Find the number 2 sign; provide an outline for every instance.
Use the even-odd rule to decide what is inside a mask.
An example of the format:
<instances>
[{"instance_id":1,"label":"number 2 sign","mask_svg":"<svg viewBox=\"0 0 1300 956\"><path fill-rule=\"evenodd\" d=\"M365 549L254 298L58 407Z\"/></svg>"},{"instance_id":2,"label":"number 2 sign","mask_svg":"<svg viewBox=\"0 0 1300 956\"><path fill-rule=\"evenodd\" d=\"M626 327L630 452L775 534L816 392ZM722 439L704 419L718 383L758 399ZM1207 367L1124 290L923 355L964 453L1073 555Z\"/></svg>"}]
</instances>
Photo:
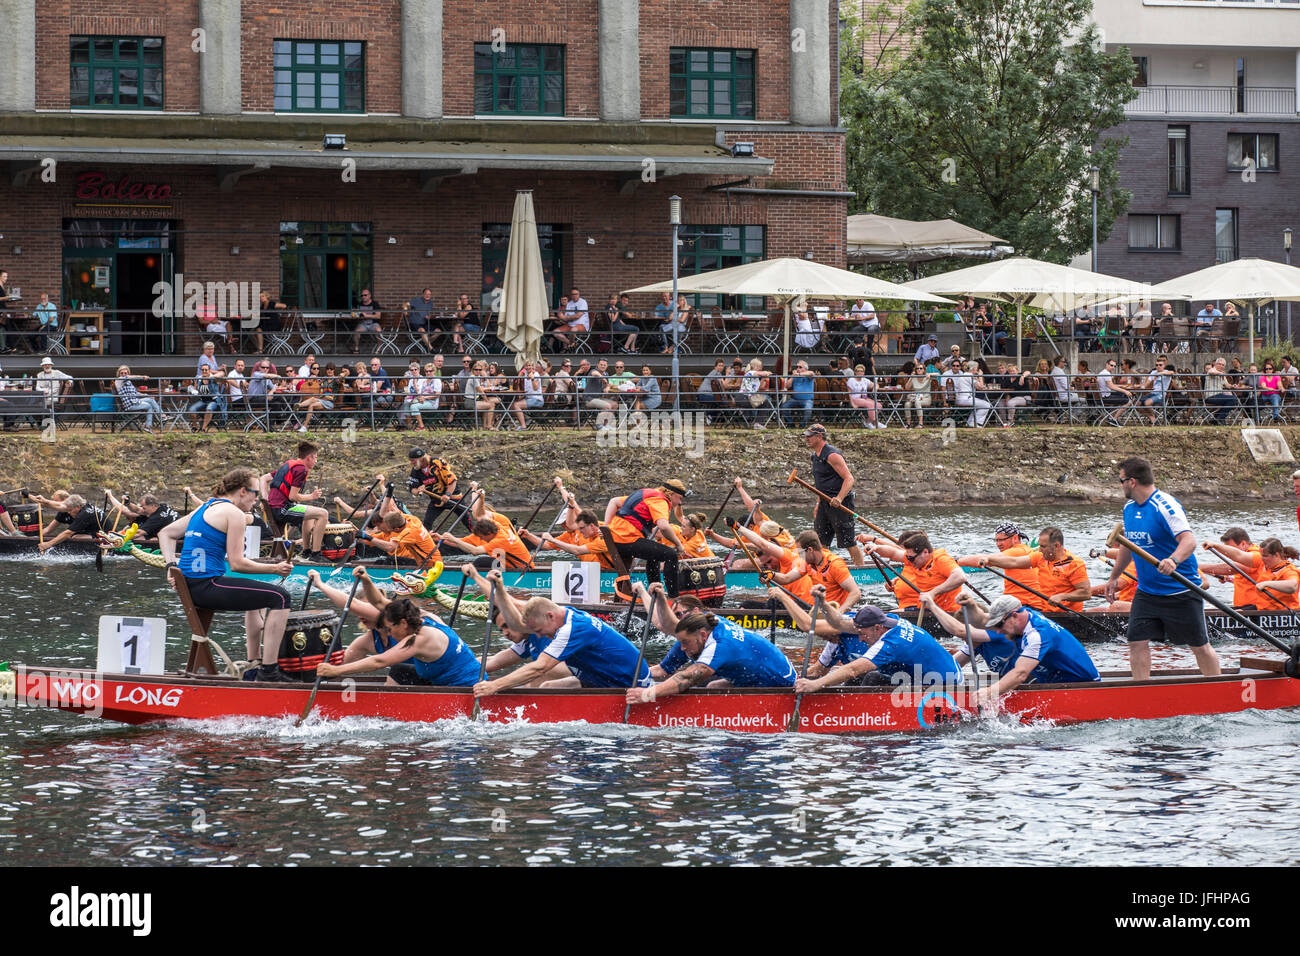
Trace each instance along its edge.
<instances>
[{"instance_id":1,"label":"number 2 sign","mask_svg":"<svg viewBox=\"0 0 1300 956\"><path fill-rule=\"evenodd\" d=\"M600 573L600 565L594 562L553 562L552 567L552 601L557 604L566 605L594 603L598 600Z\"/></svg>"}]
</instances>

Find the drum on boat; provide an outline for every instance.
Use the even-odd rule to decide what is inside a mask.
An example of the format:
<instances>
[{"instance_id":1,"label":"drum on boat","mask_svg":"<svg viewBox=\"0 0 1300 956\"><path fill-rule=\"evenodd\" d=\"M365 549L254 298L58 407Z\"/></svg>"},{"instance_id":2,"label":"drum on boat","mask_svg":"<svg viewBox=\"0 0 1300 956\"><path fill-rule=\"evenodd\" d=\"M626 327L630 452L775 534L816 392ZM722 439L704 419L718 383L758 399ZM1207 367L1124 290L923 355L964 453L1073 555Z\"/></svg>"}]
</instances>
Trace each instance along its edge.
<instances>
[{"instance_id":1,"label":"drum on boat","mask_svg":"<svg viewBox=\"0 0 1300 956\"><path fill-rule=\"evenodd\" d=\"M316 677L316 668L324 658L327 649L338 629L339 615L337 611L303 610L291 610L281 643L278 661L280 669L289 677L306 682L314 681ZM340 644L330 658L330 663L339 664L343 663L344 650Z\"/></svg>"},{"instance_id":2,"label":"drum on boat","mask_svg":"<svg viewBox=\"0 0 1300 956\"><path fill-rule=\"evenodd\" d=\"M344 558L354 543L356 531L355 526L348 522L336 524L330 524L326 527L320 551L323 557L333 561Z\"/></svg>"},{"instance_id":3,"label":"drum on boat","mask_svg":"<svg viewBox=\"0 0 1300 956\"><path fill-rule=\"evenodd\" d=\"M725 577L726 573L722 559L714 557L687 558L679 560L678 590L680 594L689 594L696 597L707 606L717 606L722 604L726 591Z\"/></svg>"},{"instance_id":4,"label":"drum on boat","mask_svg":"<svg viewBox=\"0 0 1300 956\"><path fill-rule=\"evenodd\" d=\"M39 506L32 504L20 504L8 508L8 512L17 530L22 534L29 536L38 536L40 527L40 511Z\"/></svg>"}]
</instances>

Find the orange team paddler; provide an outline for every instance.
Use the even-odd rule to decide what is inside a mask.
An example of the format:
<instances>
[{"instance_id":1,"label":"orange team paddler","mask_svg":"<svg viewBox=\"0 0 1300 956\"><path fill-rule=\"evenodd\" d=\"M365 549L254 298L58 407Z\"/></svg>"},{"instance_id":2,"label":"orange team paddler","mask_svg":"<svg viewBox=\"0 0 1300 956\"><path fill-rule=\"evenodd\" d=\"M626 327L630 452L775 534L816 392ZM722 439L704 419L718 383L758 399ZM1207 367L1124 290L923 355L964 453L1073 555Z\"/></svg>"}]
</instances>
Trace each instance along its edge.
<instances>
[{"instance_id":1,"label":"orange team paddler","mask_svg":"<svg viewBox=\"0 0 1300 956\"><path fill-rule=\"evenodd\" d=\"M613 498L607 503L605 519L622 560L629 570L636 557L646 561L646 577L651 583L660 581L662 573L669 596L676 598L679 587L679 558L685 554L685 547L669 521L670 513L679 512L683 501L690 493L685 484L677 479L668 479L656 488L642 488L626 496ZM663 540L657 541L652 538L656 535Z\"/></svg>"},{"instance_id":2,"label":"orange team paddler","mask_svg":"<svg viewBox=\"0 0 1300 956\"><path fill-rule=\"evenodd\" d=\"M783 586L793 595L808 604L812 603L812 588L816 582L801 552L784 548L772 540L736 524L733 529L749 546L764 569L772 572L772 581Z\"/></svg>"},{"instance_id":3,"label":"orange team paddler","mask_svg":"<svg viewBox=\"0 0 1300 956\"><path fill-rule=\"evenodd\" d=\"M1024 537L1017 525L1011 522L1005 522L994 529L994 542L1000 552L996 554L975 554L959 557L956 562L963 567L979 567L990 566L1007 570L1007 576L1003 581L1003 594L1013 597L1032 609L1042 611L1052 610L1048 603L1021 585L1043 593L1047 593L1041 584L1038 566L1029 561L1019 561L1015 559L1029 559L1034 553L1024 542Z\"/></svg>"},{"instance_id":4,"label":"orange team paddler","mask_svg":"<svg viewBox=\"0 0 1300 956\"><path fill-rule=\"evenodd\" d=\"M1266 591L1275 596L1288 609L1300 609L1300 571L1290 561L1300 557L1296 549L1285 546L1276 538L1269 538L1262 541L1260 546L1268 580L1260 582L1260 591Z\"/></svg>"},{"instance_id":5,"label":"orange team paddler","mask_svg":"<svg viewBox=\"0 0 1300 956\"><path fill-rule=\"evenodd\" d=\"M1234 588L1233 607L1240 610L1277 608L1277 605L1259 592L1249 578L1257 581L1266 576L1265 563L1261 554L1261 546L1252 543L1246 530L1240 527L1230 527L1220 538L1222 544L1216 549L1237 567L1230 565L1225 562L1198 564L1199 570L1225 580L1231 575ZM1212 547L1211 542L1203 542L1202 547L1208 550Z\"/></svg>"},{"instance_id":6,"label":"orange team paddler","mask_svg":"<svg viewBox=\"0 0 1300 956\"><path fill-rule=\"evenodd\" d=\"M867 553L875 553L889 561L906 562L900 573L918 590L931 596L939 607L951 614L957 613L957 596L967 577L952 557L943 549L934 549L925 533L911 530L900 537L902 548L886 542L875 541L865 534L857 538ZM903 582L891 581L891 587L901 609L920 607L917 591Z\"/></svg>"},{"instance_id":7,"label":"orange team paddler","mask_svg":"<svg viewBox=\"0 0 1300 956\"><path fill-rule=\"evenodd\" d=\"M387 513L381 520L379 529L371 534L362 529L358 536L380 550L397 558L405 558L432 564L442 559L437 543L418 517L395 510Z\"/></svg>"},{"instance_id":8,"label":"orange team paddler","mask_svg":"<svg viewBox=\"0 0 1300 956\"><path fill-rule=\"evenodd\" d=\"M541 539L555 549L580 557L592 556L597 560L603 570L614 571L618 570L609 553L601 531L602 526L596 515L588 511L581 511L576 516L575 535L576 541L571 543L549 533L543 534Z\"/></svg>"},{"instance_id":9,"label":"orange team paddler","mask_svg":"<svg viewBox=\"0 0 1300 956\"><path fill-rule=\"evenodd\" d=\"M861 597L861 592L846 562L838 556L825 549L817 533L810 530L800 534L796 540L797 547L801 549L803 558L815 583L825 586L827 600L832 601L841 609L848 609L856 605Z\"/></svg>"},{"instance_id":10,"label":"orange team paddler","mask_svg":"<svg viewBox=\"0 0 1300 956\"><path fill-rule=\"evenodd\" d=\"M685 557L690 558L712 558L716 556L708 544L708 540L705 533L708 523L708 516L702 513L693 513L685 516L684 522L680 525L673 524L672 528L677 533L685 548Z\"/></svg>"},{"instance_id":11,"label":"orange team paddler","mask_svg":"<svg viewBox=\"0 0 1300 956\"><path fill-rule=\"evenodd\" d=\"M1131 571L1126 571L1120 579L1115 601L1110 604L1086 609L1086 613L1126 613L1130 611L1133 599L1136 592L1137 582ZM1094 586L1090 589L1092 596L1105 598L1106 582ZM1117 557L1119 552L1118 547L1106 550L1106 556L1111 562Z\"/></svg>"},{"instance_id":12,"label":"orange team paddler","mask_svg":"<svg viewBox=\"0 0 1300 956\"><path fill-rule=\"evenodd\" d=\"M1037 584L1030 584L1049 599L1047 603L1035 597L1036 609L1053 611L1062 607L1075 611L1082 611L1084 602L1093 594L1086 563L1067 550L1064 545L1063 533L1059 527L1049 526L1040 531L1038 539L1039 546L1036 550L1023 549L1025 554L1012 555L1012 548L995 555L974 555L961 558L959 564L978 567L990 566L1004 568L1021 575L1030 572L1037 573ZM1004 593L1023 600L1008 587Z\"/></svg>"},{"instance_id":13,"label":"orange team paddler","mask_svg":"<svg viewBox=\"0 0 1300 956\"><path fill-rule=\"evenodd\" d=\"M515 531L512 523L508 517L487 507L485 495L476 495L471 514L471 534L461 539L447 532L438 537L439 542L445 540L467 552L479 556L476 560L477 567L486 568L491 566L491 559L499 552L503 553L508 568L516 570L531 567L531 553ZM478 490L478 482L470 482L470 495Z\"/></svg>"},{"instance_id":14,"label":"orange team paddler","mask_svg":"<svg viewBox=\"0 0 1300 956\"><path fill-rule=\"evenodd\" d=\"M735 477L733 483L740 495L743 506L747 515L752 514L747 526L752 530L762 533L762 525L773 520L763 512L761 499L754 499L746 492L741 477ZM783 548L793 549L796 545L794 536L787 530L776 522L772 522L778 529L774 536L769 537Z\"/></svg>"}]
</instances>

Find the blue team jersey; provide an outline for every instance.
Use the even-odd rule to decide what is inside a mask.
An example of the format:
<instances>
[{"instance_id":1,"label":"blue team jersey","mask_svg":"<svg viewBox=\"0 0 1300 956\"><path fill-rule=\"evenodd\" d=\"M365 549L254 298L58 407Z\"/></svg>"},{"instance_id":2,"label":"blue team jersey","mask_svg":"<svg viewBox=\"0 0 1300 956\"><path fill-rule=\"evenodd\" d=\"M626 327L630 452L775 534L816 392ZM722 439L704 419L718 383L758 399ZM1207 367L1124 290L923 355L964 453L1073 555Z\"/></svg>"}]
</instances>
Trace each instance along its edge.
<instances>
[{"instance_id":1,"label":"blue team jersey","mask_svg":"<svg viewBox=\"0 0 1300 956\"><path fill-rule=\"evenodd\" d=\"M178 559L179 569L184 577L194 579L214 578L226 574L228 567L226 556L227 534L217 530L206 522L206 511L215 503L226 503L228 499L213 498L204 503L191 517L186 526L181 553Z\"/></svg>"},{"instance_id":2,"label":"blue team jersey","mask_svg":"<svg viewBox=\"0 0 1300 956\"><path fill-rule=\"evenodd\" d=\"M1171 496L1157 490L1141 506L1133 501L1126 502L1123 512L1124 534L1128 541L1143 548L1159 560L1171 557L1178 545L1177 535L1191 529L1181 505ZM1155 567L1136 557L1133 562L1136 573L1138 590L1155 595L1167 595L1187 592L1187 588L1172 577L1161 574ZM1193 552L1177 566L1177 570L1195 584L1201 585L1196 558Z\"/></svg>"},{"instance_id":3,"label":"blue team jersey","mask_svg":"<svg viewBox=\"0 0 1300 956\"><path fill-rule=\"evenodd\" d=\"M1029 618L1025 631L1015 642L1017 647L1017 659L1021 656L1039 661L1026 682L1056 683L1100 681L1100 675L1086 651L1077 639L1059 624L1046 618L1035 610L1026 608ZM991 637L996 632L989 631Z\"/></svg>"},{"instance_id":4,"label":"blue team jersey","mask_svg":"<svg viewBox=\"0 0 1300 956\"><path fill-rule=\"evenodd\" d=\"M830 668L836 666L846 665L858 659L866 654L870 646L858 636L857 632L841 632L838 641L828 641L818 658L823 667Z\"/></svg>"},{"instance_id":5,"label":"blue team jersey","mask_svg":"<svg viewBox=\"0 0 1300 956\"><path fill-rule=\"evenodd\" d=\"M549 643L548 639L541 637L535 633L530 633L526 638L511 645L510 649L522 659L534 662L545 650Z\"/></svg>"},{"instance_id":6,"label":"blue team jersey","mask_svg":"<svg viewBox=\"0 0 1300 956\"><path fill-rule=\"evenodd\" d=\"M436 661L423 661L413 656L409 662L422 679L435 686L473 686L479 679L480 663L472 651L451 628L434 618L426 617L421 624L439 631L447 637L448 647Z\"/></svg>"},{"instance_id":7,"label":"blue team jersey","mask_svg":"<svg viewBox=\"0 0 1300 956\"><path fill-rule=\"evenodd\" d=\"M796 674L793 666L779 649L757 633L743 628L728 619L721 619L713 629L697 661L713 669L716 676L728 680L735 687L767 687L792 686ZM693 662L678 641L658 665L668 675Z\"/></svg>"},{"instance_id":8,"label":"blue team jersey","mask_svg":"<svg viewBox=\"0 0 1300 956\"><path fill-rule=\"evenodd\" d=\"M890 615L896 624L876 642L869 647L865 655L882 674L893 680L896 675L903 675L915 685L919 676L921 686L926 687L941 684L950 686L963 684L963 672L954 659L929 633L913 624Z\"/></svg>"},{"instance_id":9,"label":"blue team jersey","mask_svg":"<svg viewBox=\"0 0 1300 956\"><path fill-rule=\"evenodd\" d=\"M578 677L583 687L624 688L636 685L649 686L649 670L643 659L634 680L633 673L640 655L638 649L624 636L606 623L574 608L566 608L564 623L543 650L546 655L565 663L573 675Z\"/></svg>"},{"instance_id":10,"label":"blue team jersey","mask_svg":"<svg viewBox=\"0 0 1300 956\"><path fill-rule=\"evenodd\" d=\"M1000 676L1005 674L1011 667L1019 652L1016 643L992 630L987 630L989 641L975 645L976 654L983 660L990 671L996 673Z\"/></svg>"}]
</instances>

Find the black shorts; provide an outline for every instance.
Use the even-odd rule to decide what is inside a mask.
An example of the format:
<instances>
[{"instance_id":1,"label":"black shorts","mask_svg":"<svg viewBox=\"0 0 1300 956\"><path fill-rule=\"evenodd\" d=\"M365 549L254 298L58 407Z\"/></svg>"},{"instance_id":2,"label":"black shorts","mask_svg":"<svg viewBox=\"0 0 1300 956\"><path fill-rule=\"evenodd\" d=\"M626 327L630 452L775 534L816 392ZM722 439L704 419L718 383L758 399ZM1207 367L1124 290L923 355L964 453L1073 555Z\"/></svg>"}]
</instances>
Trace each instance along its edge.
<instances>
[{"instance_id":1,"label":"black shorts","mask_svg":"<svg viewBox=\"0 0 1300 956\"><path fill-rule=\"evenodd\" d=\"M271 513L274 518L281 526L292 525L301 527L305 516L305 507L299 504L272 509Z\"/></svg>"},{"instance_id":2,"label":"black shorts","mask_svg":"<svg viewBox=\"0 0 1300 956\"><path fill-rule=\"evenodd\" d=\"M220 576L211 578L185 578L194 606L219 611L241 611L261 609L286 610L291 608L291 598L289 592L282 586L250 579Z\"/></svg>"},{"instance_id":3,"label":"black shorts","mask_svg":"<svg viewBox=\"0 0 1300 956\"><path fill-rule=\"evenodd\" d=\"M838 540L838 547L846 549L856 546L854 538L855 530L855 520L852 515L821 500L815 514L814 529L824 547L833 547ZM853 494L849 494L844 500L844 505L850 509L854 508Z\"/></svg>"},{"instance_id":4,"label":"black shorts","mask_svg":"<svg viewBox=\"0 0 1300 956\"><path fill-rule=\"evenodd\" d=\"M400 662L389 666L388 676L396 683L402 685L433 686L431 682L420 676L413 665L407 662Z\"/></svg>"},{"instance_id":5,"label":"black shorts","mask_svg":"<svg viewBox=\"0 0 1300 956\"><path fill-rule=\"evenodd\" d=\"M1135 593L1131 606L1127 637L1128 642L1151 641L1194 647L1205 646L1208 642L1203 600L1198 594L1188 591L1173 595L1154 595L1139 590Z\"/></svg>"}]
</instances>

